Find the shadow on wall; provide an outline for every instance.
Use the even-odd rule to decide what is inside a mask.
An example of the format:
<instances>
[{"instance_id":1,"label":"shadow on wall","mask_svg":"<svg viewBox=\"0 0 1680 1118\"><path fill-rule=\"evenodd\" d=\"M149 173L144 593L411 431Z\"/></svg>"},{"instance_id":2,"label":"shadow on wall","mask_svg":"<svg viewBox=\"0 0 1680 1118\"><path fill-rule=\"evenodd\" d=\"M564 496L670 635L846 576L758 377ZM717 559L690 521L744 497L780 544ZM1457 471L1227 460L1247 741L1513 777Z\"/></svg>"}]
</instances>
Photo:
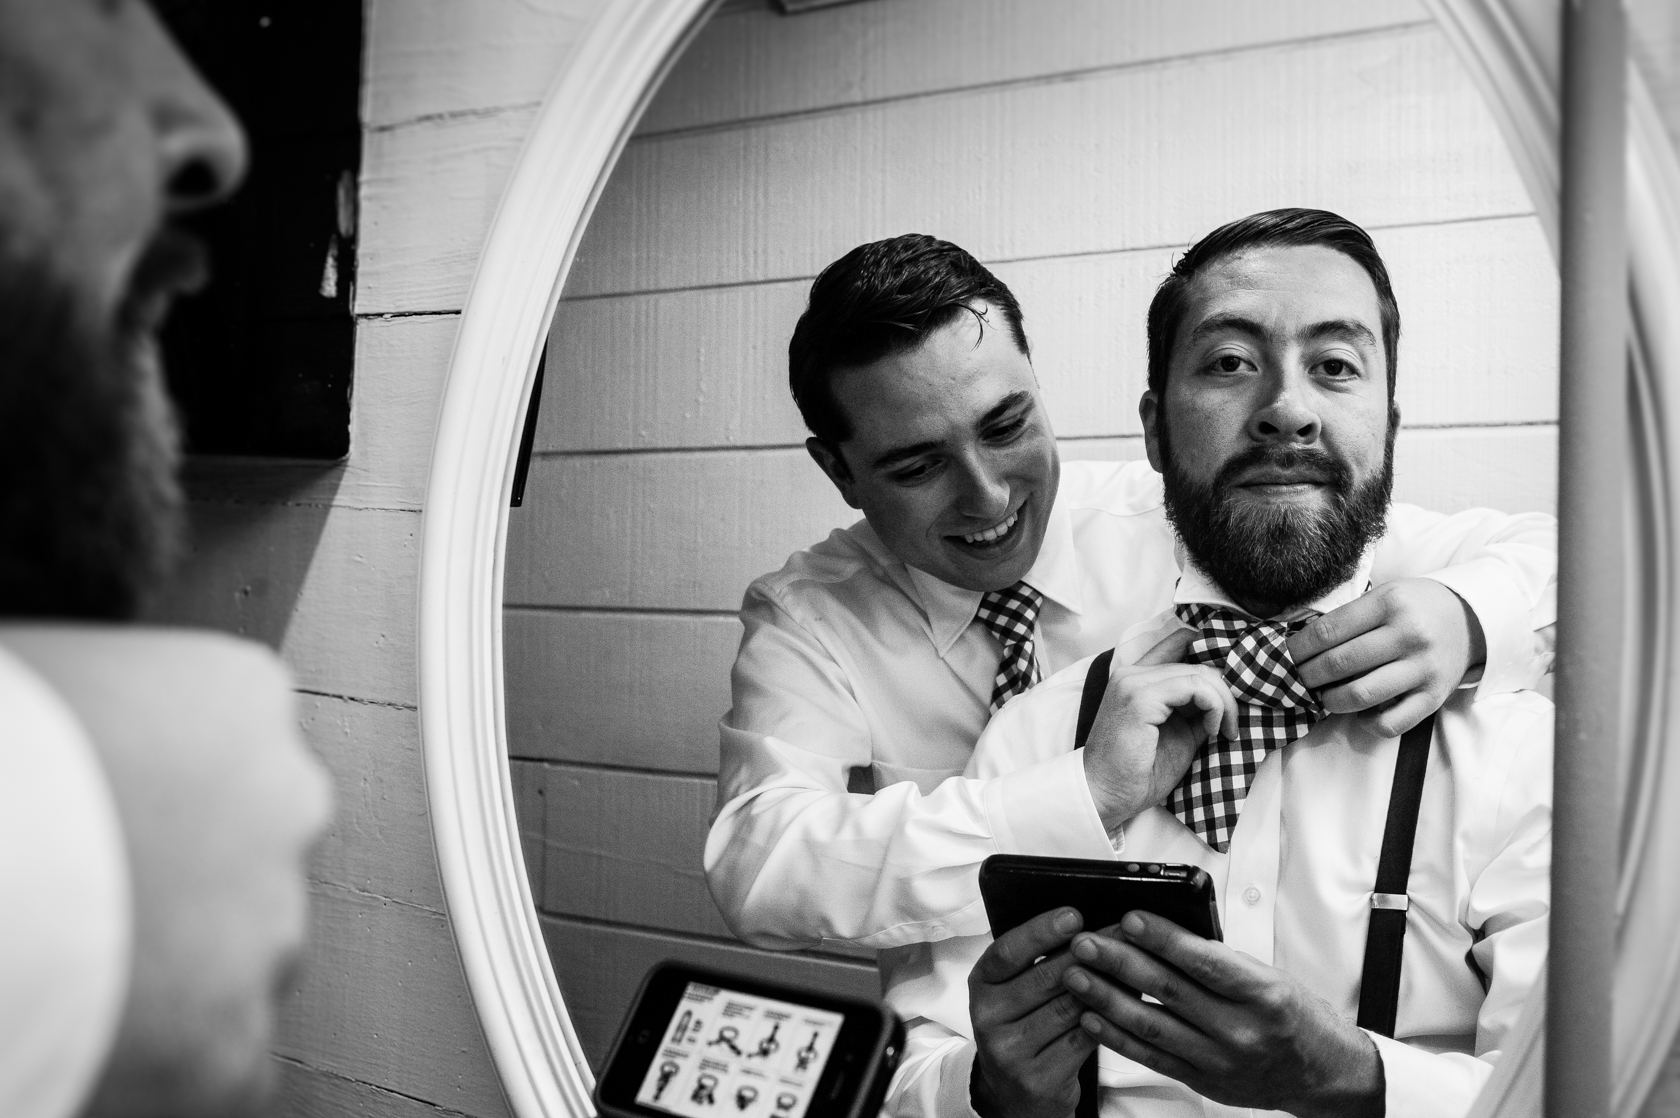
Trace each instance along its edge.
<instances>
[{"instance_id":1,"label":"shadow on wall","mask_svg":"<svg viewBox=\"0 0 1680 1118\"><path fill-rule=\"evenodd\" d=\"M210 461L189 461L184 473L188 521L187 546L173 577L146 612L145 621L160 624L202 626L254 639L278 651L284 647L305 584L324 535L345 466L279 466L272 463L226 464Z\"/></svg>"}]
</instances>

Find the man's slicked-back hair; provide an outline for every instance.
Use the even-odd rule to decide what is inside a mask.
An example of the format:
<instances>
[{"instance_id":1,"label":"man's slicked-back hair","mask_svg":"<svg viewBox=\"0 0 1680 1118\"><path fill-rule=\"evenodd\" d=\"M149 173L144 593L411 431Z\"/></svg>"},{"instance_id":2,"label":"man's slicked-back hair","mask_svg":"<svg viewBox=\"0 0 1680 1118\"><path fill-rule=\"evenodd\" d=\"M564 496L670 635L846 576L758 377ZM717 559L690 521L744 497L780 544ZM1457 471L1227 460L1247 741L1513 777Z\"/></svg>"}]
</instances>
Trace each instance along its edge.
<instances>
[{"instance_id":1,"label":"man's slicked-back hair","mask_svg":"<svg viewBox=\"0 0 1680 1118\"><path fill-rule=\"evenodd\" d=\"M1164 392L1174 343L1185 312L1190 285L1203 270L1215 262L1246 251L1274 247L1322 246L1345 254L1362 267L1374 285L1378 299L1387 372L1388 396L1393 400L1397 372L1400 317L1387 270L1367 231L1331 211L1286 207L1254 214L1217 228L1186 251L1157 290L1148 312L1148 388L1159 396Z\"/></svg>"},{"instance_id":2,"label":"man's slicked-back hair","mask_svg":"<svg viewBox=\"0 0 1680 1118\"><path fill-rule=\"evenodd\" d=\"M1009 289L964 249L924 234L907 234L858 246L828 266L816 279L789 344L789 382L792 395L810 432L832 448L852 436L848 420L836 403L831 386L836 371L864 366L919 345L926 337L967 313L973 313L983 332L988 323L975 305L984 301L999 310L1019 352L1030 355L1019 306Z\"/></svg>"}]
</instances>

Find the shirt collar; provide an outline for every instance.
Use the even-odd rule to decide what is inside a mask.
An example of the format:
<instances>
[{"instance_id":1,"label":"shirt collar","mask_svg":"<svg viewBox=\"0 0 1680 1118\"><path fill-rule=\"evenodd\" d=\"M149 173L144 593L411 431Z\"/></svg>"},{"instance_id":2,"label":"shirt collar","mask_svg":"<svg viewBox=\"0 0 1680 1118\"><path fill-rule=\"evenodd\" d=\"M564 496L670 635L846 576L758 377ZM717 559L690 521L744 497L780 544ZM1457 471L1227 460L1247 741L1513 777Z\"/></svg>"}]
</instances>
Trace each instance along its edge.
<instances>
[{"instance_id":1,"label":"shirt collar","mask_svg":"<svg viewBox=\"0 0 1680 1118\"><path fill-rule=\"evenodd\" d=\"M1181 573L1172 604L1200 604L1215 605L1230 609L1246 616L1252 616L1231 600L1221 587L1188 557L1181 542L1174 549ZM1368 589L1375 551L1367 547L1353 576L1314 601L1293 609L1280 616L1279 620L1292 621L1328 613L1360 597Z\"/></svg>"},{"instance_id":2,"label":"shirt collar","mask_svg":"<svg viewBox=\"0 0 1680 1118\"><path fill-rule=\"evenodd\" d=\"M1082 612L1082 568L1074 545L1071 519L1059 494L1053 504L1038 556L1023 580L1046 597L1076 615ZM919 601L928 619L932 641L942 657L974 620L984 594L955 586L916 568L905 565Z\"/></svg>"}]
</instances>

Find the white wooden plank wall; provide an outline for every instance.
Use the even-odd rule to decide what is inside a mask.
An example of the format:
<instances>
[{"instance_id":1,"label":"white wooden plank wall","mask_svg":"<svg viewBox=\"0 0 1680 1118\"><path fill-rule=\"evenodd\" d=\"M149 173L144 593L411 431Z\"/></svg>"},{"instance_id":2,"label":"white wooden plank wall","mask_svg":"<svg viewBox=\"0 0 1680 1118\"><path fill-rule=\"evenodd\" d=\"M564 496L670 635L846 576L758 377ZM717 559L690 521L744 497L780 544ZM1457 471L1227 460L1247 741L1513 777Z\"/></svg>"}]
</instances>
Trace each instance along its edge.
<instances>
[{"instance_id":1,"label":"white wooden plank wall","mask_svg":"<svg viewBox=\"0 0 1680 1118\"><path fill-rule=\"evenodd\" d=\"M914 229L952 238L991 264L1019 295L1055 426L1068 458L1141 456L1136 402L1144 381L1144 308L1177 250L1221 221L1277 204L1325 205L1372 228L1389 262L1405 322L1399 394L1406 422L1397 451L1400 497L1441 508L1550 509L1554 504L1557 292L1552 259L1491 118L1445 42L1415 2L1315 0L1257 5L1240 0L880 0L785 18L763 3L734 3L711 22L668 80L624 154L587 233L554 329L526 507L513 513L506 564L508 724L526 850L563 986L592 1000L572 1014L592 1056L617 1024L611 1005L661 953L763 968L757 954L732 955L699 871L741 592L750 579L852 517L800 448L805 434L785 387L785 344L816 270L858 242ZM387 247L363 282L392 305L427 310L454 297L456 273L426 263L471 250L474 229ZM480 133L447 137L450 183L483 174ZM851 986L861 964L817 957L795 974Z\"/></svg>"}]
</instances>

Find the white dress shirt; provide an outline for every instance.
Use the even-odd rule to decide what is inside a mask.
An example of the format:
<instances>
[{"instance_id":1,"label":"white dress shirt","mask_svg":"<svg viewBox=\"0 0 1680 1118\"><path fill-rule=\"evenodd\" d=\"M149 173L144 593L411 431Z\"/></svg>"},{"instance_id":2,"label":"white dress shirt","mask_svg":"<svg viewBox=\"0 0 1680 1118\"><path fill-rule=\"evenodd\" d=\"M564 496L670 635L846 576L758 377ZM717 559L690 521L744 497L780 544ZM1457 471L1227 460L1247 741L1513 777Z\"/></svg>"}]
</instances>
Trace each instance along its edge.
<instances>
[{"instance_id":1,"label":"white dress shirt","mask_svg":"<svg viewBox=\"0 0 1680 1118\"><path fill-rule=\"evenodd\" d=\"M722 720L718 805L703 857L712 893L734 933L759 946L796 949L835 940L882 948L987 930L974 879L978 863L1001 848L989 822L1002 814L1031 831L1027 811L1005 805L1042 803L1028 783L959 778L985 725L1002 645L974 617L982 594L954 587L899 561L862 521L801 553L748 588L741 613L745 631L733 672L733 708ZM1036 649L1046 676L1112 645L1128 629L1169 605L1179 573L1158 477L1146 462L1065 462L1042 548L1025 580L1043 594ZM1370 573L1376 583L1427 574L1455 590L1475 612L1486 636L1487 656L1478 691L1487 694L1533 686L1551 668L1550 626L1555 620L1556 529L1551 516L1474 510L1448 516L1397 503ZM848 795L848 774L854 767L870 769L875 793Z\"/></svg>"},{"instance_id":2,"label":"white dress shirt","mask_svg":"<svg viewBox=\"0 0 1680 1118\"><path fill-rule=\"evenodd\" d=\"M1213 876L1226 945L1293 976L1352 1022L1356 1017L1366 931L1399 739L1370 736L1350 716L1330 716L1294 743L1269 754L1256 771L1227 854L1213 851L1163 806L1130 820L1117 842L1109 838L1091 800L1073 737L1088 661L1060 673L1000 711L978 743L967 773L977 779L1023 780L1043 804L1006 804L992 823L1015 853L1196 864ZM1410 899L1395 1040L1372 1034L1384 1063L1389 1118L1448 1118L1468 1112L1544 963L1549 895L1552 708L1532 691L1481 695L1463 688L1441 709L1430 753L1408 886ZM968 1087L974 1052L967 1000L967 976L992 937L981 934L881 953L888 1002L912 1025L906 1055L888 1098L893 1115L970 1118ZM1208 1102L1176 1082L1104 1049L1098 1066L1104 1118L1198 1118L1253 1113ZM1170 609L1127 632L1116 650L1117 663L1131 663L1182 623ZM1194 566L1187 568L1173 601L1234 605ZM1323 613L1353 599L1366 584L1362 573L1311 608ZM1006 815L1023 807L1024 828ZM1059 820L1056 834L1043 828L1045 818Z\"/></svg>"},{"instance_id":3,"label":"white dress shirt","mask_svg":"<svg viewBox=\"0 0 1680 1118\"><path fill-rule=\"evenodd\" d=\"M120 823L102 768L78 720L44 681L8 652L0 648L0 896L4 896L4 920L0 922L0 1114L10 1118L66 1118L79 1110L103 1069L128 990L132 925L129 876Z\"/></svg>"}]
</instances>

